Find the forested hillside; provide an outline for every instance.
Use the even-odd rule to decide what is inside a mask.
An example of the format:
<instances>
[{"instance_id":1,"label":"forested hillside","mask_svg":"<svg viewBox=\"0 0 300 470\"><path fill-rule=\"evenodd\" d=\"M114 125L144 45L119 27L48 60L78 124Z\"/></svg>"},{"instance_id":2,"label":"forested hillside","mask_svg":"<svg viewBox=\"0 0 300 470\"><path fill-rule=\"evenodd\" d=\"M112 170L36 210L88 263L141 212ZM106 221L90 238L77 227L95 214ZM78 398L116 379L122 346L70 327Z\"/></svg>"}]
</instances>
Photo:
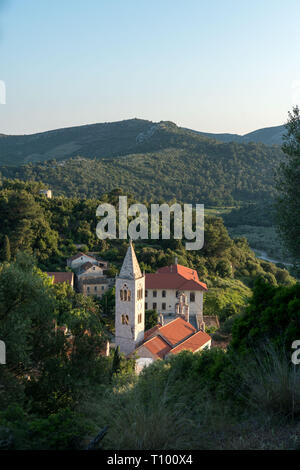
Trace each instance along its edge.
<instances>
[{"instance_id":1,"label":"forested hillside","mask_svg":"<svg viewBox=\"0 0 300 470\"><path fill-rule=\"evenodd\" d=\"M106 192L118 187L128 191L140 199L170 200L174 198L183 202L225 205L243 202L253 202L269 200L274 194L274 171L283 156L280 149L253 143L246 144L228 143L227 144L183 133L175 126L173 130L162 128L145 142L136 147L137 153L130 153L108 158L94 159L79 157L61 161L55 160L39 163L31 163L18 167L4 166L0 168L3 177L42 181L53 190L56 195L87 197L97 197Z\"/></svg>"},{"instance_id":2,"label":"forested hillside","mask_svg":"<svg viewBox=\"0 0 300 470\"><path fill-rule=\"evenodd\" d=\"M257 130L243 136L235 134L219 134L200 132L178 127L173 122L163 121L156 123L151 121L139 119L131 119L117 122L86 125L64 128L28 135L8 135L0 134L0 164L15 165L31 162L45 161L54 158L58 160L65 159L79 155L89 158L100 158L151 151L166 148L179 148L183 145L185 147L211 139L223 142L234 142L244 144L251 142L261 143L267 145L281 145L284 126L271 127Z\"/></svg>"}]
</instances>

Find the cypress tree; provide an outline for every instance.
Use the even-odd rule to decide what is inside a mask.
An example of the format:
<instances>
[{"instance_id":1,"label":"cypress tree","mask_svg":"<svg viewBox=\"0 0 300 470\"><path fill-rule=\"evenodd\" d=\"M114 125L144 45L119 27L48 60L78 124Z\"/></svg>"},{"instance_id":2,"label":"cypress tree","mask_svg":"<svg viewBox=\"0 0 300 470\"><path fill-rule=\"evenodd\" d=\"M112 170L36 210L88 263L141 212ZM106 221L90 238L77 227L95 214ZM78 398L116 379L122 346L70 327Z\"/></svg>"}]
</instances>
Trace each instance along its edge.
<instances>
[{"instance_id":1,"label":"cypress tree","mask_svg":"<svg viewBox=\"0 0 300 470\"><path fill-rule=\"evenodd\" d=\"M9 262L11 260L11 256L10 243L9 239L7 235L5 235L4 240L2 251L2 260L5 261Z\"/></svg>"},{"instance_id":2,"label":"cypress tree","mask_svg":"<svg viewBox=\"0 0 300 470\"><path fill-rule=\"evenodd\" d=\"M113 361L111 373L111 375L119 373L121 368L121 359L119 346L118 345L116 349L115 349Z\"/></svg>"}]
</instances>

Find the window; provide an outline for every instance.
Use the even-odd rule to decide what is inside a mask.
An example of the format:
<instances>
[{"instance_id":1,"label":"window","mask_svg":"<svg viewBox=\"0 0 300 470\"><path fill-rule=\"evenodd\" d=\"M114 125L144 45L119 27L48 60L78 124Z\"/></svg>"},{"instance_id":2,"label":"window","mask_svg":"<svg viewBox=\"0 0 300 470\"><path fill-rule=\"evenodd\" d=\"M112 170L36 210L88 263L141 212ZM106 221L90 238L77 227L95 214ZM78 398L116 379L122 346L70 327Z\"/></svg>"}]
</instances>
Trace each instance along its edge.
<instances>
[{"instance_id":1,"label":"window","mask_svg":"<svg viewBox=\"0 0 300 470\"><path fill-rule=\"evenodd\" d=\"M90 292L90 288L91 287L87 286L87 292Z\"/></svg>"},{"instance_id":2,"label":"window","mask_svg":"<svg viewBox=\"0 0 300 470\"><path fill-rule=\"evenodd\" d=\"M162 303L162 310L166 310L166 303Z\"/></svg>"},{"instance_id":3,"label":"window","mask_svg":"<svg viewBox=\"0 0 300 470\"><path fill-rule=\"evenodd\" d=\"M196 293L192 292L190 294L190 302L195 302L195 294Z\"/></svg>"},{"instance_id":4,"label":"window","mask_svg":"<svg viewBox=\"0 0 300 470\"><path fill-rule=\"evenodd\" d=\"M166 296L166 292L164 289L162 292L162 297L165 298Z\"/></svg>"},{"instance_id":5,"label":"window","mask_svg":"<svg viewBox=\"0 0 300 470\"><path fill-rule=\"evenodd\" d=\"M157 304L155 303L153 303L153 309L156 310L157 308Z\"/></svg>"},{"instance_id":6,"label":"window","mask_svg":"<svg viewBox=\"0 0 300 470\"><path fill-rule=\"evenodd\" d=\"M120 290L120 300L125 301L130 301L131 299L131 291L126 288L128 287L126 287ZM104 285L103 288L104 290Z\"/></svg>"},{"instance_id":7,"label":"window","mask_svg":"<svg viewBox=\"0 0 300 470\"><path fill-rule=\"evenodd\" d=\"M122 324L127 324L128 326L129 322L129 318L128 315L122 314L121 317Z\"/></svg>"},{"instance_id":8,"label":"window","mask_svg":"<svg viewBox=\"0 0 300 470\"><path fill-rule=\"evenodd\" d=\"M148 307L148 303L145 303L145 308L147 311Z\"/></svg>"},{"instance_id":9,"label":"window","mask_svg":"<svg viewBox=\"0 0 300 470\"><path fill-rule=\"evenodd\" d=\"M139 290L138 288L137 295L137 300L141 300L143 297L143 290L141 287Z\"/></svg>"},{"instance_id":10,"label":"window","mask_svg":"<svg viewBox=\"0 0 300 470\"><path fill-rule=\"evenodd\" d=\"M97 291L97 286L94 286L94 291Z\"/></svg>"},{"instance_id":11,"label":"window","mask_svg":"<svg viewBox=\"0 0 300 470\"><path fill-rule=\"evenodd\" d=\"M148 291L146 289L145 291L145 297L149 296L148 295Z\"/></svg>"},{"instance_id":12,"label":"window","mask_svg":"<svg viewBox=\"0 0 300 470\"><path fill-rule=\"evenodd\" d=\"M102 284L101 289L104 290L104 286Z\"/></svg>"},{"instance_id":13,"label":"window","mask_svg":"<svg viewBox=\"0 0 300 470\"><path fill-rule=\"evenodd\" d=\"M141 323L142 321L142 314L139 314L138 317L138 323Z\"/></svg>"},{"instance_id":14,"label":"window","mask_svg":"<svg viewBox=\"0 0 300 470\"><path fill-rule=\"evenodd\" d=\"M155 297L156 299L157 295L157 291L153 291L153 297Z\"/></svg>"}]
</instances>

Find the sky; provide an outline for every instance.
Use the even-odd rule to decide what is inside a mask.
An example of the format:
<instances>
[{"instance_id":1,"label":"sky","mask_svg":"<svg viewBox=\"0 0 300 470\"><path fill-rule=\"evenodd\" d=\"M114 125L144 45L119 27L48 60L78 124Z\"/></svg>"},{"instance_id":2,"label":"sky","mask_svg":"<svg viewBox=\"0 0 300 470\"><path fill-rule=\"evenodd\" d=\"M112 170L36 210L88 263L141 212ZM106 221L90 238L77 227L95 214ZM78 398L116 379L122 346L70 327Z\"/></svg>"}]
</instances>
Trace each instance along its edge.
<instances>
[{"instance_id":1,"label":"sky","mask_svg":"<svg viewBox=\"0 0 300 470\"><path fill-rule=\"evenodd\" d=\"M300 101L300 0L67 0L0 0L0 85L6 84L6 104L0 104L0 134L25 134L90 123L118 121L135 117L155 121L168 120L184 127L207 132L226 132L243 134L259 128L283 124L287 119L288 111Z\"/></svg>"}]
</instances>

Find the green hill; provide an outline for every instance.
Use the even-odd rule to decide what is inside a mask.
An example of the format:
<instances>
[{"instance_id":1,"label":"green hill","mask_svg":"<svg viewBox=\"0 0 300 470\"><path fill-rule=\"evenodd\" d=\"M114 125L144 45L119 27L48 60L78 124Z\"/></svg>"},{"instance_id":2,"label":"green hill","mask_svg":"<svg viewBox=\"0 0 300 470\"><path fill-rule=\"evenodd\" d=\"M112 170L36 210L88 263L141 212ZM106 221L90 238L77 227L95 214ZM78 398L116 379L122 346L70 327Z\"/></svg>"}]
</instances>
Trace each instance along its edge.
<instances>
[{"instance_id":1,"label":"green hill","mask_svg":"<svg viewBox=\"0 0 300 470\"><path fill-rule=\"evenodd\" d=\"M181 128L170 122L153 123L149 121L134 119L115 123L91 125L53 131L33 136L7 137L0 139L0 161L3 165L0 169L2 176L6 177L40 181L51 187L56 195L88 197L98 197L103 193L119 187L139 198L171 200L173 198L185 202L225 205L243 202L255 202L267 200L273 195L273 173L283 155L279 147L270 147L257 143L224 143L204 137L194 132ZM12 139L18 142L18 152Z\"/></svg>"},{"instance_id":2,"label":"green hill","mask_svg":"<svg viewBox=\"0 0 300 470\"><path fill-rule=\"evenodd\" d=\"M200 132L194 131L201 135L206 137L215 139L219 141L226 142L235 142L242 143L255 142L262 143L266 145L282 145L283 134L285 133L285 128L284 124L279 126L274 126L272 127L259 129L244 135L225 133L221 134L217 134L204 132Z\"/></svg>"}]
</instances>

